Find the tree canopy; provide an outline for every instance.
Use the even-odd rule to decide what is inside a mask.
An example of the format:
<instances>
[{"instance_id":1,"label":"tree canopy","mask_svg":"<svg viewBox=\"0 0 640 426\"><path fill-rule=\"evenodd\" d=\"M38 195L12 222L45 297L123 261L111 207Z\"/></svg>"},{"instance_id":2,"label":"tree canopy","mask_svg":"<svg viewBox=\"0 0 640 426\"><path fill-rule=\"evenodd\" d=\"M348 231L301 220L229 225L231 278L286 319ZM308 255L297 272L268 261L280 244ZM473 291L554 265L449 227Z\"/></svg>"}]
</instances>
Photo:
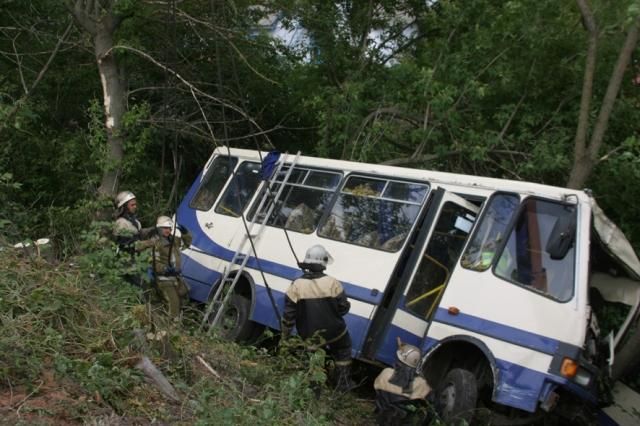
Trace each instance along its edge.
<instances>
[{"instance_id":1,"label":"tree canopy","mask_svg":"<svg viewBox=\"0 0 640 426\"><path fill-rule=\"evenodd\" d=\"M640 150L638 137L640 78L637 43L631 43L603 135L595 152L578 152L577 140L582 136L587 146L597 132L598 118L625 44L638 24L639 2L564 2L521 0L494 2L383 0L367 2L305 0L223 1L66 0L25 2L10 0L0 5L0 138L0 172L10 200L2 209L3 229L18 234L53 233L63 238L73 229L54 225L63 211L67 222L82 222L86 215L72 215L75 208L121 187L144 193L145 212L150 215L172 208L215 146L226 145L266 149L301 150L306 154L525 180L567 186L577 165L587 164L588 172L575 185L592 187L597 198L638 245L640 229L636 224ZM282 29L303 29L307 41L299 46L273 36L275 25ZM101 24L108 42L96 35ZM583 104L588 83L590 102Z\"/></svg>"}]
</instances>

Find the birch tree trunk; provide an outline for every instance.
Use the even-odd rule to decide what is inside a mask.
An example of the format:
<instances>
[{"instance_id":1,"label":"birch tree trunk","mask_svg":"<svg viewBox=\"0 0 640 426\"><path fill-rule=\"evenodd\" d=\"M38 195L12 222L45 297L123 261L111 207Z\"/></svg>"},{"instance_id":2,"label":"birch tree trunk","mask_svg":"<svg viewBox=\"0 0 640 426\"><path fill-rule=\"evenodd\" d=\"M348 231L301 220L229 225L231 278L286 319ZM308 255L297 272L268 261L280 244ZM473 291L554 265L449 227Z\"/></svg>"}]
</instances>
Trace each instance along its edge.
<instances>
[{"instance_id":1,"label":"birch tree trunk","mask_svg":"<svg viewBox=\"0 0 640 426\"><path fill-rule=\"evenodd\" d=\"M67 5L78 26L91 35L94 46L95 55L103 92L105 127L107 138L107 155L106 164L98 190L99 194L113 198L117 191L118 181L124 152L122 130L122 119L126 109L126 94L119 66L112 50L114 43L114 33L124 18L114 13L114 6L117 0L67 0Z\"/></svg>"}]
</instances>

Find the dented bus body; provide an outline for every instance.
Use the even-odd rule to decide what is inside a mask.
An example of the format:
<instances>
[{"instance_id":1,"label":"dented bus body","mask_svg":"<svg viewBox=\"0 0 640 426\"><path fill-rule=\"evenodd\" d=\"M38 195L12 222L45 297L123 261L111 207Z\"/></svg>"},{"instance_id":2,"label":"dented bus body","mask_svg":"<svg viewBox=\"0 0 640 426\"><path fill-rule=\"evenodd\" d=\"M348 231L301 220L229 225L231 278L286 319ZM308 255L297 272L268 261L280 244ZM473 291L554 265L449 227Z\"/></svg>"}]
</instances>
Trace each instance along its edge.
<instances>
[{"instance_id":1,"label":"dented bus body","mask_svg":"<svg viewBox=\"0 0 640 426\"><path fill-rule=\"evenodd\" d=\"M265 327L280 329L276 310L283 311L284 293L292 280L301 274L296 262L311 245L323 244L335 259L327 271L342 282L352 307L346 319L353 342L353 357L370 362L393 365L397 338L421 348L424 355L420 371L439 394L441 407L451 415L462 415L458 398L463 394L486 405L507 406L531 413L552 409L565 393L593 403L598 400L598 382L609 374L626 332L636 319L640 302L640 262L628 241L587 192L532 183L301 156L287 181L277 175L274 187L285 186L262 232L254 237L255 252L251 252L228 307L234 320L229 336L242 342L256 339ZM216 149L178 208L177 220L193 232L193 245L184 251L183 274L190 285L192 299L207 303L218 285L233 256L246 231L246 224L255 218L257 201L268 183L260 180L261 162L266 153L237 149ZM597 312L606 300L627 306L625 323L605 337L598 327Z\"/></svg>"}]
</instances>

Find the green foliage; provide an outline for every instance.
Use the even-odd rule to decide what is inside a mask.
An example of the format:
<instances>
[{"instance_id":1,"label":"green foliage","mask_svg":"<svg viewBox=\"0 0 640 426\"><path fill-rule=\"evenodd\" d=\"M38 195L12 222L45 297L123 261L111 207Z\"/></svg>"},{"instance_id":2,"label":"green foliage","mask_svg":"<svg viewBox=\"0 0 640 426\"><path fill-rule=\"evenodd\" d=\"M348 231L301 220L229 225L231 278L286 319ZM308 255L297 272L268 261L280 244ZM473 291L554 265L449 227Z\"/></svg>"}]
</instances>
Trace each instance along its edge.
<instances>
[{"instance_id":1,"label":"green foliage","mask_svg":"<svg viewBox=\"0 0 640 426\"><path fill-rule=\"evenodd\" d=\"M97 224L79 237L84 254L62 263L52 264L24 252L3 248L0 265L4 272L0 277L0 381L11 386L12 392L33 392L33 400L53 389L58 393L73 393L75 398L66 402L61 419L73 416L80 421L94 419L106 410L98 401L103 401L120 416L138 421L186 422L190 424L334 424L338 422L353 424L369 424L374 410L370 403L357 401L354 396L335 394L326 384L324 351L306 352L302 341L295 337L282 346L278 354L265 348L243 347L213 337L199 329L202 311L186 311L182 327L159 313L160 305L142 305L139 291L122 280L122 273L131 263L116 254L112 243L103 237L107 224ZM183 403L175 405L160 402L157 390L147 383L135 365L142 351L159 367L181 395ZM54 412L42 412L39 417L45 423L59 420ZM142 347L133 330L139 330L146 339ZM213 367L216 376L204 367L198 357ZM153 336L166 336L162 343ZM319 398L315 391L322 389Z\"/></svg>"},{"instance_id":2,"label":"green foliage","mask_svg":"<svg viewBox=\"0 0 640 426\"><path fill-rule=\"evenodd\" d=\"M135 372L114 364L111 352L114 337L122 336L131 325L128 313L136 299L132 291L119 282L119 287L111 286L82 269L76 271L72 265L55 266L36 258L25 258L20 252L12 253L4 251L2 262L3 270L8 271L1 276L0 295L1 322L0 333L0 370L4 384L8 382L15 386L33 384L47 369L54 368L60 375L73 377L90 391L98 391L107 400L117 402L116 396L138 381L140 376Z\"/></svg>"},{"instance_id":3,"label":"green foliage","mask_svg":"<svg viewBox=\"0 0 640 426\"><path fill-rule=\"evenodd\" d=\"M44 266L40 272L24 267L25 258L13 257L1 284L3 321L0 351L16 350L20 357L1 359L3 375L26 383L52 364L59 374L75 378L88 392L98 392L118 409L145 412L127 405L128 390L140 386L139 378L124 360L129 354L123 344L131 327L141 326L135 292L123 285L120 270L143 272L147 261L141 256L136 264L115 255L108 221L92 224L98 213L111 210L110 200L95 200L103 170L119 167L119 189L133 190L139 197L141 221L147 226L158 213L170 213L215 146L227 141L234 146L271 148L265 137L279 149L370 162L407 159L404 165L564 185L571 164L584 67L586 37L575 2L517 0L476 2L383 0L369 2L293 0L215 2L199 0L182 3L175 12L167 2L116 1L116 13L126 18L115 35L116 43L136 47L212 96L199 96L170 72L131 51L116 51L128 90L128 110L123 118L124 162L118 165L107 162L102 91L89 38L75 28L33 93L24 101L25 87L30 88L65 28L70 18L62 2L10 0L0 3L0 76L0 244L52 237L58 258L74 260L60 271ZM204 379L192 384L191 367L169 363L163 366L185 389L194 386L190 408L212 422L270 423L279 416L283 423L327 423L337 416L313 404L309 389L324 378L323 360L283 353L284 366L268 354L224 347L241 368L226 364L234 377L217 386ZM639 90L626 75L605 139L599 164L589 182L600 204L639 248L640 242L639 208L635 201L640 197ZM628 24L639 15L638 0L610 2L591 1L601 30L593 102L602 98ZM278 11L286 26L303 25L312 40L308 47L273 41L256 22ZM170 335L182 357L194 355L180 331ZM200 349L217 344L189 329L189 343ZM609 312L604 321L619 322L619 313ZM97 313L84 312L81 306L98 306ZM243 384L253 388L252 397L241 391ZM89 328L97 330L94 337L84 333Z\"/></svg>"},{"instance_id":4,"label":"green foliage","mask_svg":"<svg viewBox=\"0 0 640 426\"><path fill-rule=\"evenodd\" d=\"M0 232L5 231L13 222L13 217L17 210L15 203L12 202L10 196L11 191L15 191L20 190L21 184L13 181L13 177L11 173L4 173L0 175Z\"/></svg>"}]
</instances>

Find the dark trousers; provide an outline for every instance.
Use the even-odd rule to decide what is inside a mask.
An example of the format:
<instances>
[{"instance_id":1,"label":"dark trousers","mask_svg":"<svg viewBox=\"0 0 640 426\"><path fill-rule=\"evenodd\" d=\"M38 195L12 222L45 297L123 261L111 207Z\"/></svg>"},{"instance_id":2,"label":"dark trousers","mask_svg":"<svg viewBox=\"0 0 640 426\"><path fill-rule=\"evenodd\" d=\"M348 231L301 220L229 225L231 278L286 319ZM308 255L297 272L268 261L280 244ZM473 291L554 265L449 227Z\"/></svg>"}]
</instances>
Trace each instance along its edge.
<instances>
[{"instance_id":1,"label":"dark trousers","mask_svg":"<svg viewBox=\"0 0 640 426\"><path fill-rule=\"evenodd\" d=\"M332 341L326 344L326 348L328 353L334 360L337 366L351 365L351 357L352 343L351 338L347 330L341 337L334 341Z\"/></svg>"}]
</instances>

